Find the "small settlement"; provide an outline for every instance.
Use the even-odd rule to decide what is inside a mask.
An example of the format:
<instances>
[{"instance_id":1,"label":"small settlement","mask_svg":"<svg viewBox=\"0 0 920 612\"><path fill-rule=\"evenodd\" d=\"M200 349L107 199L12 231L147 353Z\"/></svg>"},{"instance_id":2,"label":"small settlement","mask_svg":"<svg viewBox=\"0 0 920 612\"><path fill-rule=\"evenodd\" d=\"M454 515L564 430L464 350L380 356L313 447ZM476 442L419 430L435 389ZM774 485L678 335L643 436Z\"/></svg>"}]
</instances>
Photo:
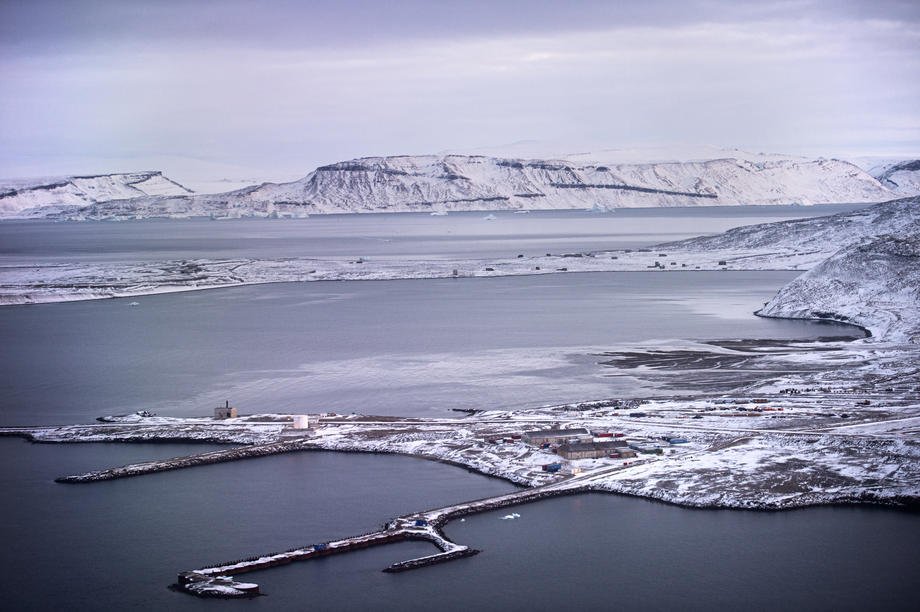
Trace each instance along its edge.
<instances>
[{"instance_id":1,"label":"small settlement","mask_svg":"<svg viewBox=\"0 0 920 612\"><path fill-rule=\"evenodd\" d=\"M686 443L686 439L663 435L660 439L648 440L627 440L623 434L604 431L590 431L582 427L556 428L528 431L504 437L490 438L486 440L492 443L513 442L522 442L559 455L560 459L568 461L587 459L632 459L637 457L638 453L651 454L662 454L665 446ZM563 463L559 461L543 465L544 472L560 472L563 468Z\"/></svg>"}]
</instances>

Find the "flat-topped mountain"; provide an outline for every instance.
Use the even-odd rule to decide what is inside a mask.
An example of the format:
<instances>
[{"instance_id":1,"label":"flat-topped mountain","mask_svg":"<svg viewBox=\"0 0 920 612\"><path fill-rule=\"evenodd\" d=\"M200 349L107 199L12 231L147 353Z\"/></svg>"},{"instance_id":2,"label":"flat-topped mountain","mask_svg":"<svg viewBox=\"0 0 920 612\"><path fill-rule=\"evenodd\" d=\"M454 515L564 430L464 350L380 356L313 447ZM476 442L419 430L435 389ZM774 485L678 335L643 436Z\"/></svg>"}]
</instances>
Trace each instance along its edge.
<instances>
[{"instance_id":1,"label":"flat-topped mountain","mask_svg":"<svg viewBox=\"0 0 920 612\"><path fill-rule=\"evenodd\" d=\"M450 155L365 158L321 167L303 179L291 183L263 185L245 194L252 202L300 204L314 212L363 212L387 210L555 209L761 204L824 203L847 201L884 201L892 195L869 175L853 165L837 160L752 162L734 159L721 159L699 162L605 165L575 163L562 160L524 160L476 156Z\"/></svg>"},{"instance_id":2,"label":"flat-topped mountain","mask_svg":"<svg viewBox=\"0 0 920 612\"><path fill-rule=\"evenodd\" d=\"M15 207L6 207L6 215L79 219L210 216L223 218L253 216L301 216L326 213L417 212L474 210L609 209L624 207L698 206L880 202L897 196L874 177L849 162L831 159L807 160L792 158L753 160L730 158L705 161L632 164L605 164L582 161L518 159L468 155L425 155L362 158L319 167L302 179L287 183L269 183L217 195L194 195L170 193L148 193L148 197L93 198L89 202L48 196L36 200L35 209L24 208L22 196Z\"/></svg>"}]
</instances>

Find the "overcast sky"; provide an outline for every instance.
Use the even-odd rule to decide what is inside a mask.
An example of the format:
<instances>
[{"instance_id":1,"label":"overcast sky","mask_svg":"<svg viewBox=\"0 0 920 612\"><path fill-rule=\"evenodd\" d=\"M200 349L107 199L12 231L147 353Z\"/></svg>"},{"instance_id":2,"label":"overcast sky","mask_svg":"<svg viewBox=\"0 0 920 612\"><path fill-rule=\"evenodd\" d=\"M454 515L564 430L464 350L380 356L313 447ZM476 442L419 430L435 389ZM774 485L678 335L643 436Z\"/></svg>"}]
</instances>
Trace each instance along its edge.
<instances>
[{"instance_id":1,"label":"overcast sky","mask_svg":"<svg viewBox=\"0 0 920 612\"><path fill-rule=\"evenodd\" d=\"M541 0L448 2L425 0L354 2L109 0L0 0L0 177L156 168L186 180L229 178L287 179L301 176L320 164L361 156L469 150L527 140L609 148L698 144L775 152L846 156L868 155L917 156L920 149L920 1L737 1L545 2Z\"/></svg>"}]
</instances>

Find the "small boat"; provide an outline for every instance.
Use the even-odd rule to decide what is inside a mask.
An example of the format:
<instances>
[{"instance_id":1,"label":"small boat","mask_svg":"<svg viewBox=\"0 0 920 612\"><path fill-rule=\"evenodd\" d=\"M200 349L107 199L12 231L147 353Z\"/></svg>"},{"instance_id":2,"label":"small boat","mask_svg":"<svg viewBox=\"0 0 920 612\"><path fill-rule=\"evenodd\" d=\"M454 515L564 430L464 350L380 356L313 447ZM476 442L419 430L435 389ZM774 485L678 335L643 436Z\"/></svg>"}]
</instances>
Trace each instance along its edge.
<instances>
[{"instance_id":1,"label":"small boat","mask_svg":"<svg viewBox=\"0 0 920 612\"><path fill-rule=\"evenodd\" d=\"M482 219L489 221L496 220L496 216L492 214L490 214L486 216Z\"/></svg>"}]
</instances>

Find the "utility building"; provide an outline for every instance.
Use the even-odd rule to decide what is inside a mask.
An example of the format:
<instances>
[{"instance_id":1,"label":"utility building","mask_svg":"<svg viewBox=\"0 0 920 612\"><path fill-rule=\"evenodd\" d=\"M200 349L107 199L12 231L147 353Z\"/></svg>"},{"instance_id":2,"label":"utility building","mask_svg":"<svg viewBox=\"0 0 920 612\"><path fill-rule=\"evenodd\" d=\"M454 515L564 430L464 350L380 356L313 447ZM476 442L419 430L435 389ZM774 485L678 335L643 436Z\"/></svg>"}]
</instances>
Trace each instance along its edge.
<instances>
[{"instance_id":1,"label":"utility building","mask_svg":"<svg viewBox=\"0 0 920 612\"><path fill-rule=\"evenodd\" d=\"M606 457L611 454L618 453L619 450L627 447L626 441L622 440L613 440L613 441L582 443L572 443L564 444L558 448L558 454L566 459L589 459Z\"/></svg>"},{"instance_id":2,"label":"utility building","mask_svg":"<svg viewBox=\"0 0 920 612\"><path fill-rule=\"evenodd\" d=\"M237 408L229 406L229 401L226 401L224 406L218 407L214 409L214 418L219 420L231 418L236 418L238 415Z\"/></svg>"},{"instance_id":3,"label":"utility building","mask_svg":"<svg viewBox=\"0 0 920 612\"><path fill-rule=\"evenodd\" d=\"M584 428L574 428L570 429L550 429L525 432L523 435L523 440L528 443L535 445L572 442L589 442L594 439L590 432Z\"/></svg>"}]
</instances>

